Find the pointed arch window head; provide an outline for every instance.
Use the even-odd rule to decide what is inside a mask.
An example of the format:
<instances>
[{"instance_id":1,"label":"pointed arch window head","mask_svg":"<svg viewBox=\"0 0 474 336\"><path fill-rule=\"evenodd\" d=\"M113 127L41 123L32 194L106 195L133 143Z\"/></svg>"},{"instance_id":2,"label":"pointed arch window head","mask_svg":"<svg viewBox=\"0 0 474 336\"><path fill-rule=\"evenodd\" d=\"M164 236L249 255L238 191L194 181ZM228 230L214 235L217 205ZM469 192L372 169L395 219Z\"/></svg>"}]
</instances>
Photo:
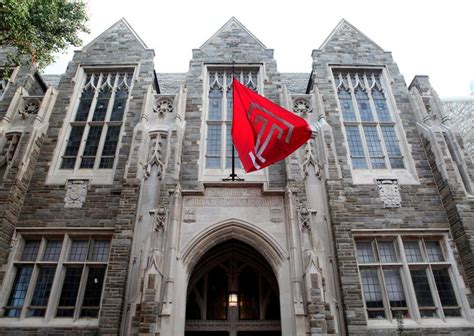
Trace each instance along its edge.
<instances>
[{"instance_id":1,"label":"pointed arch window head","mask_svg":"<svg viewBox=\"0 0 474 336\"><path fill-rule=\"evenodd\" d=\"M381 79L382 71L376 69L358 70L333 68L333 70L342 120L349 149L352 168L358 170L368 170L372 171L381 170L406 169L405 163L396 129L396 125L390 110L385 91Z\"/></svg>"},{"instance_id":2,"label":"pointed arch window head","mask_svg":"<svg viewBox=\"0 0 474 336\"><path fill-rule=\"evenodd\" d=\"M373 116L369 102L369 98L367 93L362 89L359 86L355 91L355 95L360 115L362 121L374 121Z\"/></svg>"},{"instance_id":3,"label":"pointed arch window head","mask_svg":"<svg viewBox=\"0 0 474 336\"><path fill-rule=\"evenodd\" d=\"M63 153L60 168L78 171L82 169L111 169L114 165L119 138L133 77L133 69L123 69L119 71L94 72L87 73L84 77L81 94L73 120L70 124L67 143Z\"/></svg>"}]
</instances>

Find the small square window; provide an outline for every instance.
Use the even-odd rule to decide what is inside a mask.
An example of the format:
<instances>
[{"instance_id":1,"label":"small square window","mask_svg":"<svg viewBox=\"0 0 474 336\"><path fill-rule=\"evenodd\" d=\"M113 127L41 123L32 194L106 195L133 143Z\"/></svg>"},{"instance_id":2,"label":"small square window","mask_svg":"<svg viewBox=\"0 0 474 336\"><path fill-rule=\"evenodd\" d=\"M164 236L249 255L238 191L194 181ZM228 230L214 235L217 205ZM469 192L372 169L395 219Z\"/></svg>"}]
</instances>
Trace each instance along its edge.
<instances>
[{"instance_id":1,"label":"small square window","mask_svg":"<svg viewBox=\"0 0 474 336\"><path fill-rule=\"evenodd\" d=\"M373 249L372 243L370 242L357 242L357 252L358 262L363 263L371 263L376 261Z\"/></svg>"},{"instance_id":2,"label":"small square window","mask_svg":"<svg viewBox=\"0 0 474 336\"><path fill-rule=\"evenodd\" d=\"M395 246L393 241L377 241L378 248L380 261L385 263L398 262L397 254L396 253Z\"/></svg>"},{"instance_id":3,"label":"small square window","mask_svg":"<svg viewBox=\"0 0 474 336\"><path fill-rule=\"evenodd\" d=\"M427 241L425 240L426 251L427 255L429 261L434 262L440 262L445 261L439 242L440 241Z\"/></svg>"},{"instance_id":4,"label":"small square window","mask_svg":"<svg viewBox=\"0 0 474 336\"><path fill-rule=\"evenodd\" d=\"M48 240L46 244L46 248L43 257L42 261L58 261L60 254L62 246L62 241L58 240Z\"/></svg>"},{"instance_id":5,"label":"small square window","mask_svg":"<svg viewBox=\"0 0 474 336\"><path fill-rule=\"evenodd\" d=\"M420 248L419 241L404 241L403 244L404 244L405 254L408 262L423 262L423 259Z\"/></svg>"},{"instance_id":6,"label":"small square window","mask_svg":"<svg viewBox=\"0 0 474 336\"><path fill-rule=\"evenodd\" d=\"M88 245L89 241L87 240L73 240L71 246L68 260L71 261L85 261L87 254Z\"/></svg>"},{"instance_id":7,"label":"small square window","mask_svg":"<svg viewBox=\"0 0 474 336\"><path fill-rule=\"evenodd\" d=\"M92 242L93 247L92 250L91 261L107 262L108 258L109 248L110 243L109 241L101 240L96 240Z\"/></svg>"},{"instance_id":8,"label":"small square window","mask_svg":"<svg viewBox=\"0 0 474 336\"><path fill-rule=\"evenodd\" d=\"M21 256L21 261L35 261L37 258L40 245L41 241L37 240L30 240L25 242L25 244L22 255Z\"/></svg>"}]
</instances>

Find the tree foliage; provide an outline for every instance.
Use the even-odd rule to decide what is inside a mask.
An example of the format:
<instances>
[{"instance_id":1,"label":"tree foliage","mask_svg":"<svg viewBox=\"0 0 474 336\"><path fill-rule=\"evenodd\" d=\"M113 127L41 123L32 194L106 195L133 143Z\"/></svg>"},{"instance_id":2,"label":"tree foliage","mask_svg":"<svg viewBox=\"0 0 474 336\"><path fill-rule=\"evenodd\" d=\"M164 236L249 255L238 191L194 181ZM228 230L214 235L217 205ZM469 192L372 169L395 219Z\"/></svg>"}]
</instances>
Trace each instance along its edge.
<instances>
[{"instance_id":1,"label":"tree foliage","mask_svg":"<svg viewBox=\"0 0 474 336\"><path fill-rule=\"evenodd\" d=\"M0 0L1 12L0 43L1 47L13 47L14 52L9 52L9 61L17 65L24 62L37 63L39 67L43 68L54 61L54 54L71 46L79 46L82 42L78 36L79 32L89 32L86 26L87 16L85 3L81 1L61 0Z\"/></svg>"}]
</instances>

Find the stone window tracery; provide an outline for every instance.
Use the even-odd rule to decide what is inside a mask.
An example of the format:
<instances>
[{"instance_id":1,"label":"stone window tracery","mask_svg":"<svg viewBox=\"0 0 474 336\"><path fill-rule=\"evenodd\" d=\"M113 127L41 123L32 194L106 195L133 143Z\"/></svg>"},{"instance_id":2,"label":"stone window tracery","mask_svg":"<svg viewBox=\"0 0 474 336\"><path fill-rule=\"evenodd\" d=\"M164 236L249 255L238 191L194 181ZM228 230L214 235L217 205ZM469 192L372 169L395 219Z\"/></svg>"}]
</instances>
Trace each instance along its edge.
<instances>
[{"instance_id":1,"label":"stone window tracery","mask_svg":"<svg viewBox=\"0 0 474 336\"><path fill-rule=\"evenodd\" d=\"M312 111L311 103L307 100L302 98L298 98L293 101L293 112L302 114L309 113Z\"/></svg>"},{"instance_id":2,"label":"stone window tracery","mask_svg":"<svg viewBox=\"0 0 474 336\"><path fill-rule=\"evenodd\" d=\"M339 103L344 127L347 139L353 169L379 170L386 169L406 169L397 133L395 122L388 105L385 90L382 83L380 70L363 70L333 69Z\"/></svg>"},{"instance_id":3,"label":"stone window tracery","mask_svg":"<svg viewBox=\"0 0 474 336\"><path fill-rule=\"evenodd\" d=\"M118 146L120 132L132 82L133 71L128 69L122 69L118 71L102 72L91 72L86 74L78 105L73 119L70 124L70 128L67 143L63 153L60 168L66 170L78 171L84 169L112 169L114 165Z\"/></svg>"},{"instance_id":4,"label":"stone window tracery","mask_svg":"<svg viewBox=\"0 0 474 336\"><path fill-rule=\"evenodd\" d=\"M206 123L206 152L205 156L206 162L206 168L224 170L232 168L232 140L231 136L232 114L232 74L242 83L254 91L258 91L258 69L250 68L234 68L214 69L210 68L208 72L208 105ZM237 152L235 152L236 160L235 159L236 168L241 168L241 164Z\"/></svg>"}]
</instances>

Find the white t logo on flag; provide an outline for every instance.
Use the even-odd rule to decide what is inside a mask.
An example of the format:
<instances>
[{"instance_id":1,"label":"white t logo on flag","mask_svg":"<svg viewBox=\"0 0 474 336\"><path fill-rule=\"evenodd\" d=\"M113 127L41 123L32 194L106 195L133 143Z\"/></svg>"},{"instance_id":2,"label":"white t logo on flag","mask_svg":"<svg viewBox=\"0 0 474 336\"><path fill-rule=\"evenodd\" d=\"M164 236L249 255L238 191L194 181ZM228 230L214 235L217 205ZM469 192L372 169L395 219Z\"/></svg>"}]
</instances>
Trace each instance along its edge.
<instances>
[{"instance_id":1,"label":"white t logo on flag","mask_svg":"<svg viewBox=\"0 0 474 336\"><path fill-rule=\"evenodd\" d=\"M263 157L263 153L267 147L269 142L276 132L277 139L281 139L285 131L287 131L285 139L285 143L289 145L294 127L291 123L277 116L263 107L253 102L252 102L249 107L247 114L249 121L255 125L255 128L259 130L255 144L254 152L250 151L248 154L255 168L260 170L260 166L257 162L257 158L261 163L265 163L266 159ZM261 142L267 127L271 127L267 135ZM283 124L283 127L273 122L273 120L277 120ZM266 114L271 117L273 118L267 118Z\"/></svg>"}]
</instances>

